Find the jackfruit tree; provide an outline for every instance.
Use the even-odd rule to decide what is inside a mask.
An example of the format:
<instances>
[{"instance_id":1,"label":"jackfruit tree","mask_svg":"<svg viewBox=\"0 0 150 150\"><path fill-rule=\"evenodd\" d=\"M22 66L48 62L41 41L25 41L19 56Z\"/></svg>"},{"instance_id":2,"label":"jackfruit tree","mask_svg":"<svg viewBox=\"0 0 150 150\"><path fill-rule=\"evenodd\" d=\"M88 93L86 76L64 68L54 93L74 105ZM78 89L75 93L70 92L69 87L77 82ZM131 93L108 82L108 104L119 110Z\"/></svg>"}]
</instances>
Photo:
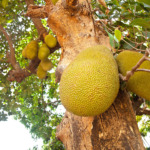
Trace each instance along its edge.
<instances>
[{"instance_id":1,"label":"jackfruit tree","mask_svg":"<svg viewBox=\"0 0 150 150\"><path fill-rule=\"evenodd\" d=\"M0 3L0 103L0 121L6 121L9 115L13 115L29 129L35 139L42 138L44 143L42 150L80 150L89 149L93 150L108 149L143 150L150 145L146 143L142 139L147 136L150 131L150 66L149 51L150 29L149 25L150 5L149 0L69 0L27 0L23 1L11 0L3 0ZM58 111L62 104L66 110L65 113ZM140 64L141 57L145 60ZM130 76L127 75L130 71Z\"/></svg>"}]
</instances>

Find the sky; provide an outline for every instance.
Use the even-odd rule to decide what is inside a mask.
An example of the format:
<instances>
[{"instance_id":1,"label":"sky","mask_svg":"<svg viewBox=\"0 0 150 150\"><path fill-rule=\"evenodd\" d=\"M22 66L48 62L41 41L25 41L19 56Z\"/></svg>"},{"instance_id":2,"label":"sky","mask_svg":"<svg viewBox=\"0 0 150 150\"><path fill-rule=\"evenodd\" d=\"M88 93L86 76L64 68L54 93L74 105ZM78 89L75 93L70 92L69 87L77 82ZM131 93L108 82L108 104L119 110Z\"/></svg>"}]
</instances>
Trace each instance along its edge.
<instances>
[{"instance_id":1,"label":"sky","mask_svg":"<svg viewBox=\"0 0 150 150\"><path fill-rule=\"evenodd\" d=\"M9 121L0 121L0 150L29 150L30 147L30 150L35 146L38 145L38 150L42 150L42 148L41 148L43 144L42 139L39 139L36 141L33 140L29 131L29 130L26 129L23 124L21 124L18 120L14 120L12 116L10 116L8 120ZM145 146L148 147L150 146L150 132L143 140ZM63 111L65 110L60 110ZM62 109L61 107L60 109Z\"/></svg>"},{"instance_id":2,"label":"sky","mask_svg":"<svg viewBox=\"0 0 150 150\"><path fill-rule=\"evenodd\" d=\"M0 121L0 150L29 150L29 147L32 150L33 147L37 145L38 145L39 149L37 150L41 150L41 149L42 143L43 145L42 139L40 139L36 141L33 140L29 131L29 130L26 129L23 124L22 124L18 121L13 119L12 115L11 117L9 117L8 121Z\"/></svg>"},{"instance_id":3,"label":"sky","mask_svg":"<svg viewBox=\"0 0 150 150\"><path fill-rule=\"evenodd\" d=\"M8 120L6 121L0 121L0 150L32 150L34 146L38 145L38 150L42 150L43 141L42 139L38 139L36 142L34 139L33 140L31 134L27 128L21 123L20 124L19 120L15 120L14 121L13 116L9 116ZM65 108L61 105L59 105L56 111L62 114L65 112Z\"/></svg>"}]
</instances>

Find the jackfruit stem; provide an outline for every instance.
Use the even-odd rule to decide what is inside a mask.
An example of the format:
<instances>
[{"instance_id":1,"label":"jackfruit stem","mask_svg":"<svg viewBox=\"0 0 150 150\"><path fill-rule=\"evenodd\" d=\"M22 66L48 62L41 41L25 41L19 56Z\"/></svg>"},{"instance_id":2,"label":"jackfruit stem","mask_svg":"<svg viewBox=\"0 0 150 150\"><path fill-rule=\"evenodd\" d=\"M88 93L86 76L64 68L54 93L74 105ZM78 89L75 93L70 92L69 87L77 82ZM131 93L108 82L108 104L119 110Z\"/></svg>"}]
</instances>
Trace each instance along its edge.
<instances>
[{"instance_id":1,"label":"jackfruit stem","mask_svg":"<svg viewBox=\"0 0 150 150\"><path fill-rule=\"evenodd\" d=\"M130 78L130 77L134 75L135 72L140 71L150 72L150 70L146 69L138 69L143 62L147 60L148 61L150 61L150 59L148 57L150 54L150 49L146 49L144 56L140 59L136 65L129 71L127 71L126 76L124 76L121 74L119 74L120 79L127 82Z\"/></svg>"}]
</instances>

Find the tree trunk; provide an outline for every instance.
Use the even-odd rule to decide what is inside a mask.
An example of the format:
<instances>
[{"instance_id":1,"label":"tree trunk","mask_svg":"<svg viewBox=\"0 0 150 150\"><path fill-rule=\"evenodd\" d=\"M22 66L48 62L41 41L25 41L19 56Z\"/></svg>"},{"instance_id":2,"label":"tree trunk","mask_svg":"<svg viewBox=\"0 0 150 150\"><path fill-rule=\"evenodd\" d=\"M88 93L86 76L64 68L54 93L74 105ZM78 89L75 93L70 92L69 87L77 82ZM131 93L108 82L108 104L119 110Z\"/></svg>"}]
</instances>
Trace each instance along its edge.
<instances>
[{"instance_id":1,"label":"tree trunk","mask_svg":"<svg viewBox=\"0 0 150 150\"><path fill-rule=\"evenodd\" d=\"M139 132L135 117L129 96L127 92L125 91L120 91L115 101L109 109L104 113L98 116L92 117L82 117L76 116L68 112L67 111L61 123L57 128L57 138L62 141L65 146L66 150L144 150L144 147L142 141L141 136Z\"/></svg>"},{"instance_id":2,"label":"tree trunk","mask_svg":"<svg viewBox=\"0 0 150 150\"><path fill-rule=\"evenodd\" d=\"M61 123L57 128L57 138L61 140L65 146L67 150L97 150L106 149L111 150L115 149L122 150L131 150L129 149L138 150L143 150L144 148L140 134L137 125L134 112L127 92L120 91L117 98L110 108L104 113L99 116L93 117L82 117L76 116L68 112L67 111ZM90 1L86 0L79 0L81 1L73 0L65 0L59 1L54 7L49 0L46 0L46 10L48 14L48 24L52 30L57 36L58 41L61 46L62 51L61 60L57 68L56 77L57 75L57 81L59 81L63 71L70 62L75 58L78 53L88 47L93 46L98 44L102 44L110 48L109 41L108 37L104 35L100 25L95 22L93 18L90 6Z\"/></svg>"}]
</instances>

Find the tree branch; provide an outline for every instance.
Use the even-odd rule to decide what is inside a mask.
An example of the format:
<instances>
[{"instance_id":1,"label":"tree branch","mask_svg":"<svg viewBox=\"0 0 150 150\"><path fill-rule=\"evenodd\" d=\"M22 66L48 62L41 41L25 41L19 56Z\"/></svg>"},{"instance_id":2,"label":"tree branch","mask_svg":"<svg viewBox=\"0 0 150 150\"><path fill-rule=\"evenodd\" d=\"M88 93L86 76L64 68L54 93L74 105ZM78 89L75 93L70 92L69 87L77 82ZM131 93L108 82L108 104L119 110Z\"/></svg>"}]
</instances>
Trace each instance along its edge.
<instances>
[{"instance_id":1,"label":"tree branch","mask_svg":"<svg viewBox=\"0 0 150 150\"><path fill-rule=\"evenodd\" d=\"M145 54L139 61L131 70L132 71L127 71L126 76L120 75L121 79L124 81L128 81L129 80L131 76L133 76L134 73L138 71L143 71L150 72L150 70L146 69L136 69L139 68L142 63L147 60L149 61L150 59L148 57L150 54L150 50L146 50L145 53Z\"/></svg>"},{"instance_id":2,"label":"tree branch","mask_svg":"<svg viewBox=\"0 0 150 150\"><path fill-rule=\"evenodd\" d=\"M139 71L150 72L150 70L148 69L137 69L136 72Z\"/></svg>"},{"instance_id":3,"label":"tree branch","mask_svg":"<svg viewBox=\"0 0 150 150\"><path fill-rule=\"evenodd\" d=\"M9 34L8 36L8 34L5 30L1 24L0 25L0 29L5 36L8 42L10 50L10 55L8 52L7 54L9 63L11 63L12 67L17 70L21 68L20 67L18 63L16 62L15 53L15 49L14 49L12 40L10 36Z\"/></svg>"},{"instance_id":4,"label":"tree branch","mask_svg":"<svg viewBox=\"0 0 150 150\"><path fill-rule=\"evenodd\" d=\"M44 40L44 37L47 33L48 35L48 33L41 22L42 21L38 18L32 18L31 16L31 19L35 26L37 30L41 40ZM34 4L34 0L26 0L27 7L29 8L30 4L32 7ZM37 6L36 5L36 7L37 7Z\"/></svg>"},{"instance_id":5,"label":"tree branch","mask_svg":"<svg viewBox=\"0 0 150 150\"><path fill-rule=\"evenodd\" d=\"M132 100L132 105L136 115L150 115L150 108L149 110L145 104L145 100L144 99L137 96L133 98L135 99ZM143 103L144 107L142 109L141 106Z\"/></svg>"},{"instance_id":6,"label":"tree branch","mask_svg":"<svg viewBox=\"0 0 150 150\"><path fill-rule=\"evenodd\" d=\"M145 109L141 108L140 107L136 113L136 115L150 115L150 109L146 108Z\"/></svg>"},{"instance_id":7,"label":"tree branch","mask_svg":"<svg viewBox=\"0 0 150 150\"><path fill-rule=\"evenodd\" d=\"M35 6L31 4L30 4L28 8L27 13L24 15L26 16L34 18L47 18L48 16L46 9L45 11L45 6Z\"/></svg>"},{"instance_id":8,"label":"tree branch","mask_svg":"<svg viewBox=\"0 0 150 150\"><path fill-rule=\"evenodd\" d=\"M144 99L137 96L133 98L135 99L132 100L132 105L135 112L136 113L140 107L144 102Z\"/></svg>"}]
</instances>

